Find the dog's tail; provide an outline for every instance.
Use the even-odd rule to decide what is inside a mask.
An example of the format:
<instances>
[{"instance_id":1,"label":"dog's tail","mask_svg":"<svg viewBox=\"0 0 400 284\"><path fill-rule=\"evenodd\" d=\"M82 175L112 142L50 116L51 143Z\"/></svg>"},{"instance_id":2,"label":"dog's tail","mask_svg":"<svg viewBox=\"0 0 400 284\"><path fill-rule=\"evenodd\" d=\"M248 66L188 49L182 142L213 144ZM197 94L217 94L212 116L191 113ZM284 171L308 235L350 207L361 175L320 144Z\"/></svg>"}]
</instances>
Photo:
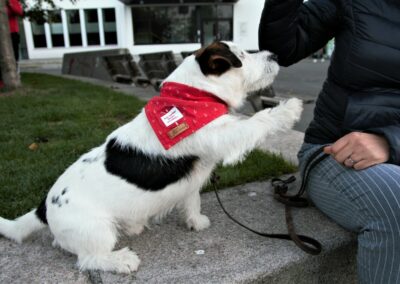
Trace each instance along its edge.
<instances>
[{"instance_id":1,"label":"dog's tail","mask_svg":"<svg viewBox=\"0 0 400 284\"><path fill-rule=\"evenodd\" d=\"M46 214L46 204L44 199L38 208L33 210L26 214L14 220L8 220L0 217L0 235L20 243L27 237L33 233L45 227L47 223Z\"/></svg>"}]
</instances>

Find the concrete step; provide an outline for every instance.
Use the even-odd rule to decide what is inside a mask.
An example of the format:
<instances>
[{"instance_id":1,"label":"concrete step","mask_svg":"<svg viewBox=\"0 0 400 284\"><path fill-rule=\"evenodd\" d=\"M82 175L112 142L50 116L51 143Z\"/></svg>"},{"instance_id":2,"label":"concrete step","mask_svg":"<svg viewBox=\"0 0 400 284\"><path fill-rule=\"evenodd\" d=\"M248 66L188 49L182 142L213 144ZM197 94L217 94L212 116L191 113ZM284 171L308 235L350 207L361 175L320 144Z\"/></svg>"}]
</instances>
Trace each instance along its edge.
<instances>
[{"instance_id":1,"label":"concrete step","mask_svg":"<svg viewBox=\"0 0 400 284\"><path fill-rule=\"evenodd\" d=\"M355 283L355 248L354 237L330 221L314 208L293 209L293 215L298 232L318 239L323 244L323 253L318 256L307 255L289 241L269 239L258 236L236 225L224 215L213 193L202 194L203 213L209 216L212 223L211 227L201 232L195 232L187 230L176 212L171 213L161 224L153 226L137 237L122 239L117 247L128 246L138 254L142 261L139 271L131 275L123 275L101 272L102 283L286 283ZM79 272L75 267L76 257L51 246L52 238L49 231L45 229L20 245L0 238L0 283L90 283L87 273ZM238 219L257 230L273 233L285 233L286 229L283 205L273 200L270 183L266 181L252 183L220 191L221 198L227 210Z\"/></svg>"},{"instance_id":2,"label":"concrete step","mask_svg":"<svg viewBox=\"0 0 400 284\"><path fill-rule=\"evenodd\" d=\"M27 60L21 60L19 61L19 65L22 70L37 69L59 69L61 70L62 63L62 59L31 59Z\"/></svg>"}]
</instances>

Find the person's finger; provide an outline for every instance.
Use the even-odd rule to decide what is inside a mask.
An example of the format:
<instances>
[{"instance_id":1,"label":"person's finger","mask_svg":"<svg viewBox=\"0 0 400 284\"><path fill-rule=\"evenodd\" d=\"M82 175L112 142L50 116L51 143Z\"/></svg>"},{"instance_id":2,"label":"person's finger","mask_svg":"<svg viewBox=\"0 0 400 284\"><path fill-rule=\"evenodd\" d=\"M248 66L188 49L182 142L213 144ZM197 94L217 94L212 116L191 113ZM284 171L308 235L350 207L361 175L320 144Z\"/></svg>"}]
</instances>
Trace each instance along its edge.
<instances>
[{"instance_id":1,"label":"person's finger","mask_svg":"<svg viewBox=\"0 0 400 284\"><path fill-rule=\"evenodd\" d=\"M364 159L366 159L366 157L365 153L359 151L359 149L354 149L354 152L352 153L350 157L353 161L358 162Z\"/></svg>"},{"instance_id":2,"label":"person's finger","mask_svg":"<svg viewBox=\"0 0 400 284\"><path fill-rule=\"evenodd\" d=\"M357 162L353 160L349 157L350 158L346 158L343 162L343 166L344 165L349 168L353 168L353 167L356 163Z\"/></svg>"},{"instance_id":3,"label":"person's finger","mask_svg":"<svg viewBox=\"0 0 400 284\"><path fill-rule=\"evenodd\" d=\"M324 149L323 150L325 154L330 154L328 155L332 154L332 146L331 145L324 147Z\"/></svg>"},{"instance_id":4,"label":"person's finger","mask_svg":"<svg viewBox=\"0 0 400 284\"><path fill-rule=\"evenodd\" d=\"M362 170L367 168L375 164L377 164L367 160L362 160L354 164L353 168L356 170Z\"/></svg>"},{"instance_id":5,"label":"person's finger","mask_svg":"<svg viewBox=\"0 0 400 284\"><path fill-rule=\"evenodd\" d=\"M347 145L343 147L340 151L336 153L334 157L336 161L340 163L344 163L346 159L348 159L353 153L353 149L348 143Z\"/></svg>"},{"instance_id":6,"label":"person's finger","mask_svg":"<svg viewBox=\"0 0 400 284\"><path fill-rule=\"evenodd\" d=\"M336 156L338 152L339 152L349 143L349 139L347 135L337 140L333 145L332 143L331 150L331 154L335 156Z\"/></svg>"}]
</instances>

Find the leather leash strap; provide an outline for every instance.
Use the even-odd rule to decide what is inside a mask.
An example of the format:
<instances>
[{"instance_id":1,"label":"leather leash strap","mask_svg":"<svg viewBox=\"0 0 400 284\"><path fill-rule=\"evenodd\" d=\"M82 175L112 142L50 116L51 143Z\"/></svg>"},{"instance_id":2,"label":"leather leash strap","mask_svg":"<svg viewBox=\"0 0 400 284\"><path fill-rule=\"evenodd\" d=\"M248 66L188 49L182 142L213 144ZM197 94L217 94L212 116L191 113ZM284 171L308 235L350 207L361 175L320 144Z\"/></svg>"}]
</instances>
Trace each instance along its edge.
<instances>
[{"instance_id":1,"label":"leather leash strap","mask_svg":"<svg viewBox=\"0 0 400 284\"><path fill-rule=\"evenodd\" d=\"M298 235L295 231L295 227L293 223L293 219L291 213L291 207L304 207L308 206L308 200L300 196L304 193L310 171L321 161L329 155L324 154L317 158L323 151L323 146L311 155L306 164L301 186L296 195L286 195L288 189L288 185L297 179L293 176L292 176L285 180L277 178L272 179L271 182L274 189L274 198L285 204L285 211L288 234L273 234L260 232L248 227L231 216L224 207L220 199L216 185L219 178L214 172L211 177L211 182L218 201L225 214L233 221L242 227L258 235L265 237L278 239L291 240L301 249L307 253L314 255L318 255L322 250L321 244L316 240L310 237L303 235Z\"/></svg>"}]
</instances>

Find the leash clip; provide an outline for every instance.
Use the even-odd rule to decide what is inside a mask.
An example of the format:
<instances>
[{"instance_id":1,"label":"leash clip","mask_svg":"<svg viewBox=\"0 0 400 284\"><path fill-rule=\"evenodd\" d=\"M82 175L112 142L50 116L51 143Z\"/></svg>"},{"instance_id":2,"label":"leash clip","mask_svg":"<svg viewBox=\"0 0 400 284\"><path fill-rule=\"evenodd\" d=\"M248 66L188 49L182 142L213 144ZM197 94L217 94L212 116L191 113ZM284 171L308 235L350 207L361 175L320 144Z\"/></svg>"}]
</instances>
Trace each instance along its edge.
<instances>
[{"instance_id":1,"label":"leash clip","mask_svg":"<svg viewBox=\"0 0 400 284\"><path fill-rule=\"evenodd\" d=\"M276 193L280 194L284 194L287 193L289 187L288 186L289 184L294 182L296 179L296 177L294 176L290 176L290 177L286 179L274 178L271 181L271 183Z\"/></svg>"}]
</instances>

